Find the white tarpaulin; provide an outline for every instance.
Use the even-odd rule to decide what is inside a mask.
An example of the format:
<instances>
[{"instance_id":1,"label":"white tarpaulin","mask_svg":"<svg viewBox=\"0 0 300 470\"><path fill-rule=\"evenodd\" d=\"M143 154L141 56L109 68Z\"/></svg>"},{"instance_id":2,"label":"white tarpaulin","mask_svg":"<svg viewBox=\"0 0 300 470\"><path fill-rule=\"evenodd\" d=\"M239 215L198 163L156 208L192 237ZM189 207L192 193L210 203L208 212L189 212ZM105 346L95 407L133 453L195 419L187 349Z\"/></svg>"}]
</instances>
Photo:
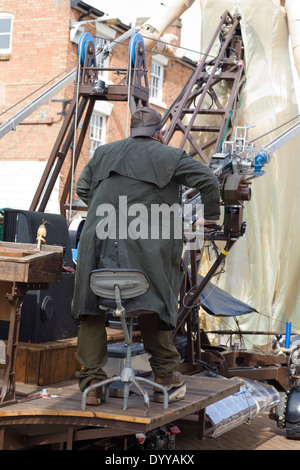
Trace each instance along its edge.
<instances>
[{"instance_id":1,"label":"white tarpaulin","mask_svg":"<svg viewBox=\"0 0 300 470\"><path fill-rule=\"evenodd\" d=\"M260 313L242 316L239 320L241 329L273 331L285 331L285 322L292 322L292 329L298 331L300 324L298 317L300 309L300 250L299 246L300 220L299 214L300 202L300 136L293 139L274 153L271 162L265 168L266 174L252 182L252 201L245 203L244 213L247 224L246 234L240 238L227 257L225 269L226 273L222 275L218 285L233 296L254 307ZM200 0L202 8L202 42L201 51L205 50L225 11L242 14L241 27L245 51L246 74L247 80L237 125L253 125L249 132L250 140L263 135L298 115L299 113L294 90L288 43L288 24L282 7L278 6L271 0ZM291 125L291 124L260 139L255 145L261 145L270 141ZM267 342L267 336L258 336L252 341L259 346ZM216 43L216 55L220 47Z\"/></svg>"}]
</instances>

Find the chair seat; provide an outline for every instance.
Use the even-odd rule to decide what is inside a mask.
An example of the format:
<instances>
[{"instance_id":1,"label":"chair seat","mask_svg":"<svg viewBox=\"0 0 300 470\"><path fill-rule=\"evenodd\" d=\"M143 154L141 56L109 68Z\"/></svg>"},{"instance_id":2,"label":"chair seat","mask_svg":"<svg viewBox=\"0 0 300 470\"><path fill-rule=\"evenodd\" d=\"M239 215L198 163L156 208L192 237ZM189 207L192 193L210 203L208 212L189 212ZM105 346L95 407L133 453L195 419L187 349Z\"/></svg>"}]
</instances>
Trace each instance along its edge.
<instances>
[{"instance_id":1,"label":"chair seat","mask_svg":"<svg viewBox=\"0 0 300 470\"><path fill-rule=\"evenodd\" d=\"M148 291L149 287L149 281L146 274L139 270L133 269L129 270L123 269L112 269L105 268L94 270L90 273L90 287L92 291L97 297L105 300L105 301L109 299L114 301L116 293L115 290L116 285L119 287L122 300L129 299L142 295Z\"/></svg>"}]
</instances>

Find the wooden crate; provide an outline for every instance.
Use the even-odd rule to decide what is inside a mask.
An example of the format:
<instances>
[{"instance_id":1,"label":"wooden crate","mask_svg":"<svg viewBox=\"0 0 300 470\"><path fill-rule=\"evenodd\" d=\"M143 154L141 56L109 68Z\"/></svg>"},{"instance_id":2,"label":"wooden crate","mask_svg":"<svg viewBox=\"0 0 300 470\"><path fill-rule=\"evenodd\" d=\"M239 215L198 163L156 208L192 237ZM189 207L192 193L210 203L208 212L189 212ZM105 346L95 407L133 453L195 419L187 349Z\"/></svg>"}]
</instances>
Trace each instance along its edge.
<instances>
[{"instance_id":1,"label":"wooden crate","mask_svg":"<svg viewBox=\"0 0 300 470\"><path fill-rule=\"evenodd\" d=\"M80 369L80 365L77 360L77 338L71 338L69 339L64 339L51 342L37 344L20 342L17 347L16 368L16 382L33 385L44 386L75 379L75 372ZM107 328L107 336L108 344L118 342L124 341L124 336L122 330ZM136 331L132 333L134 341L140 341L140 332Z\"/></svg>"},{"instance_id":2,"label":"wooden crate","mask_svg":"<svg viewBox=\"0 0 300 470\"><path fill-rule=\"evenodd\" d=\"M19 343L17 347L16 368L16 382L41 386L44 386L68 380L73 380L75 377L75 373L80 367L76 357L77 342L77 338L73 338L40 344L24 343Z\"/></svg>"}]
</instances>

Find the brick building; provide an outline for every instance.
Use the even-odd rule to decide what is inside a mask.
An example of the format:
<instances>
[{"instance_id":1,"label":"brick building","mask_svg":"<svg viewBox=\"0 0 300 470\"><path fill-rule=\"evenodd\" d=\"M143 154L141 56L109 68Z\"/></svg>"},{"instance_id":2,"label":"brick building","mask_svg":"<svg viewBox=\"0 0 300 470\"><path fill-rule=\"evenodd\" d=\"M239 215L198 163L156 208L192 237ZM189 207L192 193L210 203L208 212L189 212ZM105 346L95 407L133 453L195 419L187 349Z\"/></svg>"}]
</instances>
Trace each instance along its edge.
<instances>
[{"instance_id":1,"label":"brick building","mask_svg":"<svg viewBox=\"0 0 300 470\"><path fill-rule=\"evenodd\" d=\"M0 124L4 122L63 77L72 69L76 69L78 61L78 42L82 32L90 32L99 46L113 41L129 30L130 26L122 23L112 24L105 22L84 22L101 17L105 14L105 1L102 12L81 1L73 0L58 0L54 2L46 0L32 1L2 0L0 8ZM75 91L74 83L70 83L38 108L0 140L0 207L10 207L28 210L44 168L63 122L65 113ZM163 115L181 90L193 70L193 64L189 59L175 60L161 54L146 52L146 60L150 92L149 103ZM128 115L128 105L124 102L97 101L94 110L75 175L75 180L98 145L126 137L126 123ZM128 63L128 40L114 48L103 67L126 68ZM59 195L65 183L67 171L64 164L46 209L50 212L59 212ZM103 79L108 83L118 83L121 75L111 71L103 71ZM172 26L171 31L177 35L179 45L181 22Z\"/></svg>"}]
</instances>

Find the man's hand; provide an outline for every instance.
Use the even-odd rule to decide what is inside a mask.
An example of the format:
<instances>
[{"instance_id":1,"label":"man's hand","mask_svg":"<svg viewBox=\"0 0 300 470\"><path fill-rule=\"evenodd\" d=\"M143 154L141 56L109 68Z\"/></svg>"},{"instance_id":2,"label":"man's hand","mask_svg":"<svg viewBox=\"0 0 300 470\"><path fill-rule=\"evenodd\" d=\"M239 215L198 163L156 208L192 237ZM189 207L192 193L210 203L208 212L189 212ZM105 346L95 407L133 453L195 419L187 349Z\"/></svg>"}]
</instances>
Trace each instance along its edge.
<instances>
[{"instance_id":1,"label":"man's hand","mask_svg":"<svg viewBox=\"0 0 300 470\"><path fill-rule=\"evenodd\" d=\"M219 228L218 220L209 220L202 218L199 217L193 224L193 227L198 229L199 228L206 229L206 227L210 230L213 228Z\"/></svg>"},{"instance_id":2,"label":"man's hand","mask_svg":"<svg viewBox=\"0 0 300 470\"><path fill-rule=\"evenodd\" d=\"M218 221L210 221L204 220L204 231L209 232L222 229L221 228L221 227L218 223Z\"/></svg>"}]
</instances>

